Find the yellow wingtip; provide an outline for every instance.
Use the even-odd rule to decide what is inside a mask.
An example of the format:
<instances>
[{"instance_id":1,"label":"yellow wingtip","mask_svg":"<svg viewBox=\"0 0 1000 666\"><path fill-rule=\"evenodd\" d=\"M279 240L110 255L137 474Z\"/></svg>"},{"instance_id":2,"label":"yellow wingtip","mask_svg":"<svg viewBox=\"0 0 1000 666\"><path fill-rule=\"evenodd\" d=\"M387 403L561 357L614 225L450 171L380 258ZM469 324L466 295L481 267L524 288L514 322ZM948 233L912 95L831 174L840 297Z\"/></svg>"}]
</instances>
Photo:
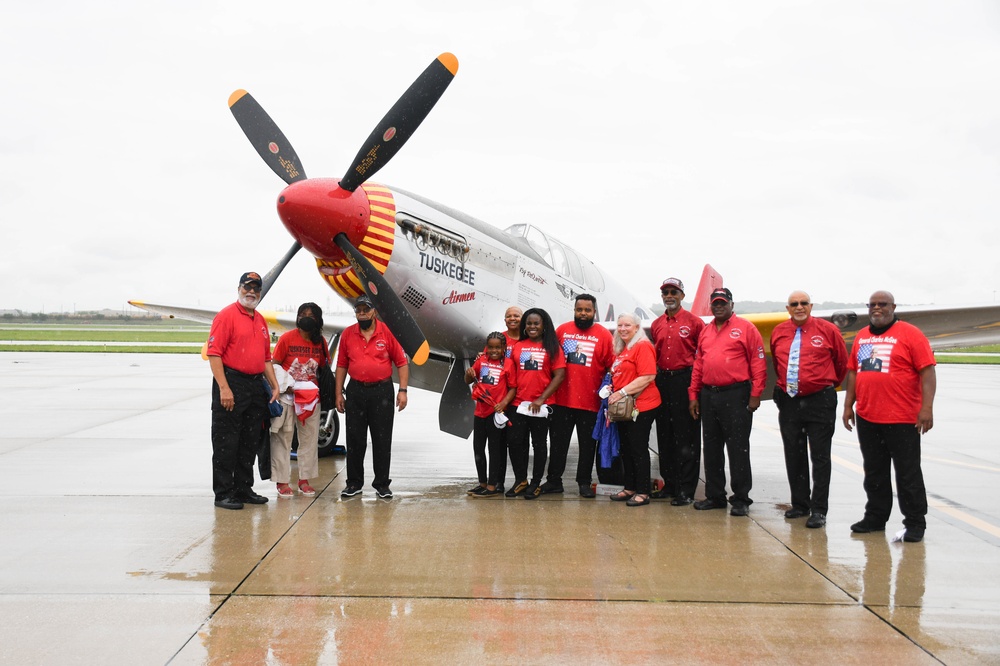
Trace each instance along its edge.
<instances>
[{"instance_id":1,"label":"yellow wingtip","mask_svg":"<svg viewBox=\"0 0 1000 666\"><path fill-rule=\"evenodd\" d=\"M420 347L412 357L411 361L417 365L423 365L427 360L429 356L429 345L426 340L425 340Z\"/></svg>"},{"instance_id":2,"label":"yellow wingtip","mask_svg":"<svg viewBox=\"0 0 1000 666\"><path fill-rule=\"evenodd\" d=\"M248 94L246 90L238 89L231 94L228 100L228 105L230 108L243 97Z\"/></svg>"}]
</instances>

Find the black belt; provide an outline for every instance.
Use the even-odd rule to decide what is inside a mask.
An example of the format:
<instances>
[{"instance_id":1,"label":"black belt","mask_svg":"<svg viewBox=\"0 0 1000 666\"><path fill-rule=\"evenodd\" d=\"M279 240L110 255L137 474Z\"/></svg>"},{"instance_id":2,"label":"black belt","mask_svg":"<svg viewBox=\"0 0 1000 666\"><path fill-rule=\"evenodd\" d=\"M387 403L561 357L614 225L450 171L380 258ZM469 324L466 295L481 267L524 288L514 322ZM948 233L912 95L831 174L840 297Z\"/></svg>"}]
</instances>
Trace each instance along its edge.
<instances>
[{"instance_id":1,"label":"black belt","mask_svg":"<svg viewBox=\"0 0 1000 666\"><path fill-rule=\"evenodd\" d=\"M722 386L715 386L705 385L701 388L714 392L722 392L734 389L739 388L745 387L750 385L750 381L737 382L733 384Z\"/></svg>"},{"instance_id":2,"label":"black belt","mask_svg":"<svg viewBox=\"0 0 1000 666\"><path fill-rule=\"evenodd\" d=\"M817 395L825 391L834 390L835 386L828 386L812 393L808 394L797 393L796 396L791 396L787 394L787 391L782 391L789 399L796 400L794 399L809 397Z\"/></svg>"},{"instance_id":3,"label":"black belt","mask_svg":"<svg viewBox=\"0 0 1000 666\"><path fill-rule=\"evenodd\" d=\"M260 379L264 376L263 373L251 374L244 373L228 367L224 367L224 372L236 375L238 377L244 378L248 380L256 380Z\"/></svg>"},{"instance_id":4,"label":"black belt","mask_svg":"<svg viewBox=\"0 0 1000 666\"><path fill-rule=\"evenodd\" d=\"M352 385L356 383L363 387L372 387L382 385L387 383L391 383L391 378L381 380L372 382L366 382L352 379L351 384Z\"/></svg>"},{"instance_id":5,"label":"black belt","mask_svg":"<svg viewBox=\"0 0 1000 666\"><path fill-rule=\"evenodd\" d=\"M685 373L690 373L692 370L692 366L676 370L670 370L658 369L657 373L662 375L671 376L677 375Z\"/></svg>"}]
</instances>

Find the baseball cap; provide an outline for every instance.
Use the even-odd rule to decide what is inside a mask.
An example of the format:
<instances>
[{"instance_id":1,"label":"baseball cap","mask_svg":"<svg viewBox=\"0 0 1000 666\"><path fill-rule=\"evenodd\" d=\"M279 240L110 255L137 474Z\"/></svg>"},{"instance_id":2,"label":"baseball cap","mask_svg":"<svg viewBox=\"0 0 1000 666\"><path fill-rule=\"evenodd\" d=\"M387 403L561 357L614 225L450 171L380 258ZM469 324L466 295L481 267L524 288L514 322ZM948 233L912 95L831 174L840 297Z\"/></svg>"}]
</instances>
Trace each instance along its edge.
<instances>
[{"instance_id":1,"label":"baseball cap","mask_svg":"<svg viewBox=\"0 0 1000 666\"><path fill-rule=\"evenodd\" d=\"M253 282L255 282L259 285L262 285L262 279L258 273L254 272L245 272L241 277L239 283L240 286Z\"/></svg>"},{"instance_id":2,"label":"baseball cap","mask_svg":"<svg viewBox=\"0 0 1000 666\"><path fill-rule=\"evenodd\" d=\"M719 300L723 300L731 302L733 301L733 297L731 291L727 288L719 288L714 290L711 294L710 299L710 303L713 303Z\"/></svg>"},{"instance_id":3,"label":"baseball cap","mask_svg":"<svg viewBox=\"0 0 1000 666\"><path fill-rule=\"evenodd\" d=\"M364 305L374 309L374 305L370 298L364 294L357 298L354 304L355 308L356 307Z\"/></svg>"},{"instance_id":4,"label":"baseball cap","mask_svg":"<svg viewBox=\"0 0 1000 666\"><path fill-rule=\"evenodd\" d=\"M664 280L660 287L661 291L669 287L674 287L678 289L684 294L685 290L683 283L679 278L669 277Z\"/></svg>"}]
</instances>

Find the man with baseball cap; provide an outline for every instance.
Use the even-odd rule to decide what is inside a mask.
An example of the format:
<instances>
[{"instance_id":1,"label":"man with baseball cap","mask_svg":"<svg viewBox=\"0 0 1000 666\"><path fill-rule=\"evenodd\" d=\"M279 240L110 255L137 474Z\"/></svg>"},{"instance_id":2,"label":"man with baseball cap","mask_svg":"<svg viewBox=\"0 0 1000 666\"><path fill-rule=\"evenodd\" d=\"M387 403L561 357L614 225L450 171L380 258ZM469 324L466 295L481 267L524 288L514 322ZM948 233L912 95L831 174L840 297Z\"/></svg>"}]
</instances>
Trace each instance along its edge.
<instances>
[{"instance_id":1,"label":"man with baseball cap","mask_svg":"<svg viewBox=\"0 0 1000 666\"><path fill-rule=\"evenodd\" d=\"M241 276L238 285L238 300L220 311L213 320L207 345L207 354L213 376L212 401L213 487L216 507L227 509L242 509L244 503L265 504L268 499L253 492L253 467L262 431L269 424L268 398L261 379L266 378L271 388L270 403L278 399L279 389L271 362L270 337L266 321L256 310L262 291L262 279L257 272L247 272Z\"/></svg>"},{"instance_id":2,"label":"man with baseball cap","mask_svg":"<svg viewBox=\"0 0 1000 666\"><path fill-rule=\"evenodd\" d=\"M347 475L346 486L341 495L344 499L361 493L364 483L364 460L367 449L367 432L371 432L374 474L373 487L380 498L391 499L393 494L389 487L391 480L389 476L394 407L401 411L407 406L408 360L399 343L383 322L378 321L372 300L365 294L355 300L355 312L357 323L346 328L340 338L335 379L336 410L346 416ZM394 397L392 378L393 365L399 370L399 388ZM344 382L349 374L351 379L345 394Z\"/></svg>"},{"instance_id":3,"label":"man with baseball cap","mask_svg":"<svg viewBox=\"0 0 1000 666\"><path fill-rule=\"evenodd\" d=\"M659 458L659 470L665 486L651 494L652 499L672 499L671 505L684 506L692 503L699 478L701 451L701 434L697 421L690 415L688 392L699 338L705 325L701 319L683 308L684 286L680 279L671 277L664 280L660 288L665 313L652 322L651 334L657 357L656 384L661 396L661 405L655 416Z\"/></svg>"},{"instance_id":4,"label":"man with baseball cap","mask_svg":"<svg viewBox=\"0 0 1000 666\"><path fill-rule=\"evenodd\" d=\"M750 458L750 436L753 412L759 407L766 382L766 364L762 336L752 323L735 315L732 292L727 288L718 288L710 295L710 306L714 318L701 333L688 394L691 417L702 420L706 499L693 503L696 510L722 509L727 506L726 493L725 457L728 453L732 490L730 515L747 517L752 501L749 496L752 485Z\"/></svg>"}]
</instances>

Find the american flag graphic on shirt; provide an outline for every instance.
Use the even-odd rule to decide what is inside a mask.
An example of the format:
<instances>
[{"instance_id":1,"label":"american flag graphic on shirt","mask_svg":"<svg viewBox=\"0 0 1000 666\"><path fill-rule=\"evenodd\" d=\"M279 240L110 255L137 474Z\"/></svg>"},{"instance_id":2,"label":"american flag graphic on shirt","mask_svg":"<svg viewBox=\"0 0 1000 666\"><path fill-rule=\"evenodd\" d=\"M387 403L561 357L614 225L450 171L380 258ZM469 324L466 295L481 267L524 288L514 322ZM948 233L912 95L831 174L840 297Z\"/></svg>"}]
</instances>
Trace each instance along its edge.
<instances>
[{"instance_id":1,"label":"american flag graphic on shirt","mask_svg":"<svg viewBox=\"0 0 1000 666\"><path fill-rule=\"evenodd\" d=\"M592 340L580 340L569 338L565 338L562 343L562 348L565 355L567 363L590 367L596 345L596 342Z\"/></svg>"},{"instance_id":2,"label":"american flag graphic on shirt","mask_svg":"<svg viewBox=\"0 0 1000 666\"><path fill-rule=\"evenodd\" d=\"M879 371L885 373L889 372L890 361L893 344L886 342L880 343L864 343L859 345L857 358L858 368L860 372L875 371Z\"/></svg>"},{"instance_id":3,"label":"american flag graphic on shirt","mask_svg":"<svg viewBox=\"0 0 1000 666\"><path fill-rule=\"evenodd\" d=\"M520 353L519 364L521 370L527 369L540 370L545 362L546 357L546 353L544 349L534 349L530 350L526 349L522 349ZM531 361L536 362L530 366L526 365Z\"/></svg>"},{"instance_id":4,"label":"american flag graphic on shirt","mask_svg":"<svg viewBox=\"0 0 1000 666\"><path fill-rule=\"evenodd\" d=\"M500 366L483 364L480 369L480 383L490 385L497 385L502 371L502 366Z\"/></svg>"}]
</instances>

